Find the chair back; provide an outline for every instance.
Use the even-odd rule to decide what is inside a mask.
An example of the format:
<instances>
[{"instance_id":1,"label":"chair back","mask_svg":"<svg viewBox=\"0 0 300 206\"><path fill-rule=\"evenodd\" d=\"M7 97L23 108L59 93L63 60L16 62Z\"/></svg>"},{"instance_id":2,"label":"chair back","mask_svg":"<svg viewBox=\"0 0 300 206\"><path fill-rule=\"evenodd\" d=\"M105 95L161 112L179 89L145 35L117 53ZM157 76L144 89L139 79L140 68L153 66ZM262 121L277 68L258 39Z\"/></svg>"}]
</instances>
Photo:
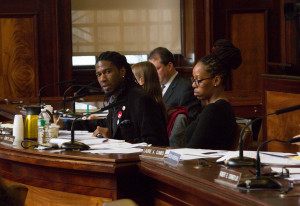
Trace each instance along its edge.
<instances>
[{"instance_id":1,"label":"chair back","mask_svg":"<svg viewBox=\"0 0 300 206\"><path fill-rule=\"evenodd\" d=\"M188 112L187 108L182 106L177 106L179 107L171 107L168 111L168 123L167 128L169 140L169 145L172 147L182 147L186 146L184 133L188 123Z\"/></svg>"},{"instance_id":2,"label":"chair back","mask_svg":"<svg viewBox=\"0 0 300 206\"><path fill-rule=\"evenodd\" d=\"M243 150L247 150L249 149L251 144L253 141L253 136L252 132L248 127L244 132L242 139L243 141ZM240 134L245 125L243 124L237 124L238 126L237 125L236 137L235 142L232 149L234 150L238 150L239 148L239 144Z\"/></svg>"}]
</instances>

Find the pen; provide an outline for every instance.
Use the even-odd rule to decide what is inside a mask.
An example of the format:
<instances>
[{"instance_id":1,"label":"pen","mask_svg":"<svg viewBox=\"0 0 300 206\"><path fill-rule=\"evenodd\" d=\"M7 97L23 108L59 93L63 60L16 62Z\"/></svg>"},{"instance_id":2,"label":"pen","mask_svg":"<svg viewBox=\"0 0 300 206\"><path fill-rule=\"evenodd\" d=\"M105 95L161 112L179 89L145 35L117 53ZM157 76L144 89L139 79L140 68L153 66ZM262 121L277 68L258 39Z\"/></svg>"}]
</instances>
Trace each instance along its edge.
<instances>
[{"instance_id":1,"label":"pen","mask_svg":"<svg viewBox=\"0 0 300 206\"><path fill-rule=\"evenodd\" d=\"M102 143L107 142L108 142L109 139L107 138L103 140Z\"/></svg>"},{"instance_id":2,"label":"pen","mask_svg":"<svg viewBox=\"0 0 300 206\"><path fill-rule=\"evenodd\" d=\"M89 104L87 104L87 107L86 116L88 119L89 109Z\"/></svg>"}]
</instances>

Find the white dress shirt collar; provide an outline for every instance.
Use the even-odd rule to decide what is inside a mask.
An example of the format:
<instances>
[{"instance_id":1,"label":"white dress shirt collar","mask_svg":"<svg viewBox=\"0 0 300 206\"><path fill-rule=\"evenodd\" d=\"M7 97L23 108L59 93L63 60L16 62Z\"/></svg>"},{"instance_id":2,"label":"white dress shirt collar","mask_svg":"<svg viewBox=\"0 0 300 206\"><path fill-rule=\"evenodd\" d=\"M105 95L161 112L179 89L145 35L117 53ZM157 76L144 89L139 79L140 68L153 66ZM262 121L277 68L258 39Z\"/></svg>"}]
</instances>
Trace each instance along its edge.
<instances>
[{"instance_id":1,"label":"white dress shirt collar","mask_svg":"<svg viewBox=\"0 0 300 206\"><path fill-rule=\"evenodd\" d=\"M166 94L165 93L168 89L168 88L177 75L178 74L177 70L176 73L172 76L171 77L167 83L165 84L164 85L164 89L162 91L162 95Z\"/></svg>"}]
</instances>

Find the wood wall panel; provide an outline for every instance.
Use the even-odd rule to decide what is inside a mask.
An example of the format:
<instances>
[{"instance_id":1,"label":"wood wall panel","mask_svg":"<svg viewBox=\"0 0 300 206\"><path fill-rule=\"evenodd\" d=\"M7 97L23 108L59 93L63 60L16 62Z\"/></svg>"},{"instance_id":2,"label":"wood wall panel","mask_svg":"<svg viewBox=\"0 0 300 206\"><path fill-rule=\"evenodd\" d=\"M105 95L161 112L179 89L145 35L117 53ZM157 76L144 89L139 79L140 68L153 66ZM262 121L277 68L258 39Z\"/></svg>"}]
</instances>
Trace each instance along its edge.
<instances>
[{"instance_id":1,"label":"wood wall panel","mask_svg":"<svg viewBox=\"0 0 300 206\"><path fill-rule=\"evenodd\" d=\"M266 16L265 12L260 12L242 13L229 12L230 36L231 40L233 44L240 48L243 60L241 66L237 70L233 70L231 78L230 90L239 90L262 91L262 81L260 75L265 72L266 54L265 56L266 50L266 39L265 41L266 32L265 28L267 28L266 22Z\"/></svg>"},{"instance_id":2,"label":"wood wall panel","mask_svg":"<svg viewBox=\"0 0 300 206\"><path fill-rule=\"evenodd\" d=\"M267 130L267 140L274 138L284 140L288 140L296 135L300 134L300 110L278 115L274 115L267 118L266 122ZM266 91L266 114L271 113L276 110L281 109L299 104L300 104L300 94L289 93L273 91ZM299 147L295 145L273 142L268 144L268 151L285 152L297 152Z\"/></svg>"},{"instance_id":3,"label":"wood wall panel","mask_svg":"<svg viewBox=\"0 0 300 206\"><path fill-rule=\"evenodd\" d=\"M264 99L265 113L270 113L276 110L300 104L300 77L293 76L275 75L269 75L265 74L263 77ZM263 136L263 141L268 140L273 138L277 138L287 140L300 133L300 111L294 111L283 114L271 116L264 119ZM294 145L290 144L278 143L277 142L268 144L268 150L272 151L287 152L293 152L300 151L298 147Z\"/></svg>"},{"instance_id":4,"label":"wood wall panel","mask_svg":"<svg viewBox=\"0 0 300 206\"><path fill-rule=\"evenodd\" d=\"M0 24L1 32L0 39L1 43L0 52L1 56L0 73L0 98L11 98L32 97L35 95L35 91L38 86L38 82L36 82L36 76L38 76L37 57L35 53L36 49L35 32L34 34L35 16L31 17L0 18Z\"/></svg>"},{"instance_id":5,"label":"wood wall panel","mask_svg":"<svg viewBox=\"0 0 300 206\"><path fill-rule=\"evenodd\" d=\"M30 79L31 74L26 70L22 76L23 78L18 74L19 78L18 81L23 81L22 86L15 87L18 91L18 97L38 96L39 88L45 85L60 81L67 80L72 78L72 54L71 31L71 0L9 0L0 0L0 18L32 18L32 26L29 25L23 28L26 31L33 27L30 33L26 33L30 38L34 39L34 47L23 51L23 55L34 54L35 60L33 57L30 61L26 57L26 61L31 62L34 73L34 80ZM61 96L67 85L62 86L56 86L47 88L42 91L42 96ZM23 65L23 60L18 53L18 61L20 61L17 66ZM15 84L14 80L9 80L9 84ZM9 39L5 38L4 42L8 44ZM31 87L27 90L27 84L30 83ZM17 41L15 46L19 47L19 41ZM9 91L9 95L16 95L10 91ZM6 93L4 98L9 98L8 94ZM3 46L0 42L0 47L4 47ZM4 97L0 94L0 98ZM32 86L33 80L35 82ZM19 31L18 35L21 35ZM25 39L19 38L25 41ZM24 74L26 77L24 80Z\"/></svg>"}]
</instances>

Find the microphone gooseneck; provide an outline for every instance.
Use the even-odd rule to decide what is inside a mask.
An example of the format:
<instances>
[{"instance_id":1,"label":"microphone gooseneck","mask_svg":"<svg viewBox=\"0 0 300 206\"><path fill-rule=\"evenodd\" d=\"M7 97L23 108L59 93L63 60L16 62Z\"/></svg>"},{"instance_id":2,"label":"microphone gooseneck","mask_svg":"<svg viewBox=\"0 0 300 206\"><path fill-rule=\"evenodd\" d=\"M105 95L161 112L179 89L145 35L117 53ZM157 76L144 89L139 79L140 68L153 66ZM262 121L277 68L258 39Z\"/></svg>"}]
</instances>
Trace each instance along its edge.
<instances>
[{"instance_id":1,"label":"microphone gooseneck","mask_svg":"<svg viewBox=\"0 0 300 206\"><path fill-rule=\"evenodd\" d=\"M78 89L75 93L77 95L84 89L87 87L82 87ZM88 86L91 86L97 83L98 84L99 84L98 81L95 81L90 83L89 82ZM102 91L102 90L101 89L101 91Z\"/></svg>"},{"instance_id":2,"label":"microphone gooseneck","mask_svg":"<svg viewBox=\"0 0 300 206\"><path fill-rule=\"evenodd\" d=\"M53 83L46 85L45 85L39 89L38 98L39 100L39 104L41 104L41 91L46 88L52 86L64 84L69 83L71 83L78 80L74 79L71 79L73 80L67 80Z\"/></svg>"},{"instance_id":3,"label":"microphone gooseneck","mask_svg":"<svg viewBox=\"0 0 300 206\"><path fill-rule=\"evenodd\" d=\"M72 101L80 98L86 96L86 94L77 95L68 99L66 99L66 95L68 91L74 87L80 87L80 89L83 88L94 89L92 90L102 91L102 89L100 88L94 87L89 85L85 85L75 84L77 85L72 85L66 89L63 95L63 99L62 101L63 107L63 111L65 111L65 105L66 107L65 103L68 101Z\"/></svg>"},{"instance_id":4,"label":"microphone gooseneck","mask_svg":"<svg viewBox=\"0 0 300 206\"><path fill-rule=\"evenodd\" d=\"M79 142L75 142L74 131L74 125L75 121L79 118L80 118L82 117L78 117L76 118L72 121L71 130L71 140L70 142L66 142L62 144L61 148L63 149L70 150L88 150L90 147L87 145L83 143Z\"/></svg>"},{"instance_id":5,"label":"microphone gooseneck","mask_svg":"<svg viewBox=\"0 0 300 206\"><path fill-rule=\"evenodd\" d=\"M283 109L277 110L275 112L276 115L283 114L281 113L286 113L292 111L300 109L300 105L297 105L289 107Z\"/></svg>"},{"instance_id":6,"label":"microphone gooseneck","mask_svg":"<svg viewBox=\"0 0 300 206\"><path fill-rule=\"evenodd\" d=\"M83 143L77 142L75 140L75 130L74 125L76 120L86 115L81 115L81 116L76 118L72 121L71 130L71 141L69 142L63 143L61 147L62 149L71 150L88 150L90 147L87 145ZM126 102L126 100L122 100L124 101L121 101L109 104L108 106L101 108L101 109L91 113L90 114L102 113L104 111L122 104Z\"/></svg>"},{"instance_id":7,"label":"microphone gooseneck","mask_svg":"<svg viewBox=\"0 0 300 206\"><path fill-rule=\"evenodd\" d=\"M261 175L261 164L260 157L259 153L261 148L265 145L273 141L275 141L285 143L293 143L300 142L300 137L296 137L298 138L293 138L289 140L286 141L277 139L273 139L266 141L259 145L258 150L257 148L256 165L256 176L252 178L248 179L243 182L239 184L239 187L245 187L249 189L258 188L262 188L277 189L281 188L281 184L277 181L268 177L262 176Z\"/></svg>"},{"instance_id":8,"label":"microphone gooseneck","mask_svg":"<svg viewBox=\"0 0 300 206\"><path fill-rule=\"evenodd\" d=\"M239 157L232 158L228 160L227 165L230 166L234 167L249 166L255 166L256 164L256 160L251 158L245 157L243 155L243 137L246 129L255 122L264 118L268 116L276 114L277 115L293 111L300 109L300 105L294 105L296 106L288 107L283 109L277 110L275 112L264 115L257 118L248 122L245 126L241 131L239 138Z\"/></svg>"}]
</instances>

